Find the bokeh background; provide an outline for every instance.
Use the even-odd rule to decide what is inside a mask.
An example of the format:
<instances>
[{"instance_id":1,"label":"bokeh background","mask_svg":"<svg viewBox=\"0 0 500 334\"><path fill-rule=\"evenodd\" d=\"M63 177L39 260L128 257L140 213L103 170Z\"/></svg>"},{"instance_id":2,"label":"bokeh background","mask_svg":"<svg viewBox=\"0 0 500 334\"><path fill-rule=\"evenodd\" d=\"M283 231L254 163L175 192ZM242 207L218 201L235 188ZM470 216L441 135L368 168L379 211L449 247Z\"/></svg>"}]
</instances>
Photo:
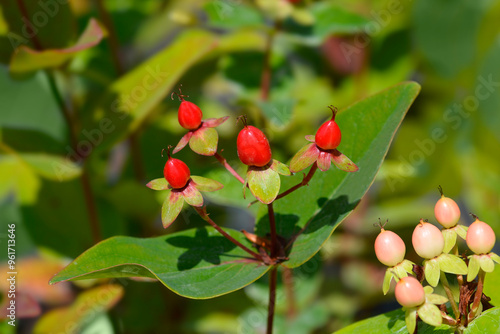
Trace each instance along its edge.
<instances>
[{"instance_id":1,"label":"bokeh background","mask_svg":"<svg viewBox=\"0 0 500 334\"><path fill-rule=\"evenodd\" d=\"M244 113L269 136L275 158L287 162L303 144L303 135L312 134L329 116L328 104L342 108L402 81L413 80L422 86L421 93L406 116L373 185L351 216L337 229L318 255L296 271L295 307L291 311L287 292L279 290L277 319L278 333L330 333L357 320L398 308L392 295L383 296L381 286L385 269L376 259L372 250L379 218L407 242L407 259L418 260L411 247L411 231L421 217L434 223L433 206L439 196L438 185L461 205L463 224L472 223L471 211L500 232L500 0L256 1L230 0L204 1L0 0L0 177L1 303L6 303L7 225L15 223L18 306L16 328L1 322L1 333L51 333L54 326L64 324L66 333L262 333L265 327L266 279L224 297L201 301L181 298L157 282L113 281L118 286L98 294L102 281L85 281L48 286L49 277L100 239L116 235L148 237L203 225L190 207L185 209L176 223L165 232L160 223L161 195L145 187L145 182L161 176L165 159L160 150L177 143L185 131L177 123L178 100L169 97L182 83L182 92L202 108L205 118L232 116L219 130L219 145L231 165L243 172L235 151L236 117ZM198 156L186 149L176 155L190 166L192 174L207 176L229 184L223 191L208 195L213 219L226 227L253 229L254 211L240 195L241 189L212 158ZM133 117L122 117L113 104L117 91L128 92ZM193 43L189 34L211 35L214 44ZM43 57L33 57L25 48L56 51ZM269 92L263 87L262 78L267 63L271 77ZM93 31L78 40L92 18L97 20ZM157 76L169 78L165 86L153 87ZM154 56L160 68L148 64Z\"/></svg>"}]
</instances>

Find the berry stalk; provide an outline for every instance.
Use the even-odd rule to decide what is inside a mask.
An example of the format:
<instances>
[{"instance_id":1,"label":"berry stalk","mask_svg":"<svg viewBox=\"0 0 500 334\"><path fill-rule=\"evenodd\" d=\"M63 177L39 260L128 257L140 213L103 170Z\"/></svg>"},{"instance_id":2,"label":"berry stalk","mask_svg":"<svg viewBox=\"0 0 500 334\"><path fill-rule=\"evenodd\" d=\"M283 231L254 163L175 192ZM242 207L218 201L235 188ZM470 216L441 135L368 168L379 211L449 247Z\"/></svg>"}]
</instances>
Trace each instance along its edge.
<instances>
[{"instance_id":1,"label":"berry stalk","mask_svg":"<svg viewBox=\"0 0 500 334\"><path fill-rule=\"evenodd\" d=\"M276 197L276 200L286 196L296 190L308 184L312 178L317 169L318 168L317 163L314 163L308 173L303 179L301 182L291 188L280 194Z\"/></svg>"},{"instance_id":2,"label":"berry stalk","mask_svg":"<svg viewBox=\"0 0 500 334\"><path fill-rule=\"evenodd\" d=\"M485 277L486 273L484 270L480 269L479 271L478 278L478 283L477 288L471 310L469 314L468 319L469 322L474 319L479 308L483 292L484 282Z\"/></svg>"},{"instance_id":3,"label":"berry stalk","mask_svg":"<svg viewBox=\"0 0 500 334\"><path fill-rule=\"evenodd\" d=\"M276 294L277 272L277 267L273 267L270 271L269 277L270 281L269 286L269 295L268 312L267 325L266 334L272 334L273 330L273 325L275 306L276 298Z\"/></svg>"},{"instance_id":4,"label":"berry stalk","mask_svg":"<svg viewBox=\"0 0 500 334\"><path fill-rule=\"evenodd\" d=\"M440 273L440 281L444 289L449 301L453 311L456 320L458 321L460 318L460 313L458 309L458 307L454 299L453 294L450 288L446 275L442 270Z\"/></svg>"},{"instance_id":5,"label":"berry stalk","mask_svg":"<svg viewBox=\"0 0 500 334\"><path fill-rule=\"evenodd\" d=\"M214 156L219 162L222 165L228 170L228 172L232 174L240 183L244 184L245 182L245 180L229 165L224 157L218 153L215 153Z\"/></svg>"}]
</instances>

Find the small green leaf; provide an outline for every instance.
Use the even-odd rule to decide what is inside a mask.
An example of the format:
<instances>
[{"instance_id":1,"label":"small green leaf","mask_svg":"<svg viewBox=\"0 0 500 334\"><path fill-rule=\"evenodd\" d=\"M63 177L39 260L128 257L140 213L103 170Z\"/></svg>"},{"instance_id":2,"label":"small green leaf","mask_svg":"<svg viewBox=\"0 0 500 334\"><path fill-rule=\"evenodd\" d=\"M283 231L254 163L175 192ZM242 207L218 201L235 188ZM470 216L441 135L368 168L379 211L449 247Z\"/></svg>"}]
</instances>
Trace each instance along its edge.
<instances>
[{"instance_id":1,"label":"small green leaf","mask_svg":"<svg viewBox=\"0 0 500 334\"><path fill-rule=\"evenodd\" d=\"M117 284L106 284L82 292L73 303L69 306L52 310L44 314L36 324L33 334L54 333L78 333L68 330L68 328L78 329L83 327L89 319L95 317L95 315L108 310L114 306L123 296L124 290L122 286Z\"/></svg>"},{"instance_id":2,"label":"small green leaf","mask_svg":"<svg viewBox=\"0 0 500 334\"><path fill-rule=\"evenodd\" d=\"M329 170L330 169L332 157L330 153L324 151L320 151L319 155L317 159L317 164L319 169L324 172Z\"/></svg>"},{"instance_id":3,"label":"small green leaf","mask_svg":"<svg viewBox=\"0 0 500 334\"><path fill-rule=\"evenodd\" d=\"M366 26L370 21L366 18L358 14L348 11L337 5L329 3L317 3L312 9L312 13L315 18L315 23L313 27L314 36L316 36L323 40L333 34L352 34L362 32Z\"/></svg>"},{"instance_id":4,"label":"small green leaf","mask_svg":"<svg viewBox=\"0 0 500 334\"><path fill-rule=\"evenodd\" d=\"M359 170L358 166L352 162L349 158L337 150L333 150L335 151L331 154L331 157L332 161L337 168L343 171L350 172L355 172Z\"/></svg>"},{"instance_id":5,"label":"small green leaf","mask_svg":"<svg viewBox=\"0 0 500 334\"><path fill-rule=\"evenodd\" d=\"M485 272L489 273L493 272L495 265L492 259L487 255L481 255L480 257L479 255L479 260L480 268Z\"/></svg>"},{"instance_id":6,"label":"small green leaf","mask_svg":"<svg viewBox=\"0 0 500 334\"><path fill-rule=\"evenodd\" d=\"M282 175L288 176L291 175L289 168L284 164L277 160L273 159L273 161L270 167L271 168L278 173Z\"/></svg>"},{"instance_id":7,"label":"small green leaf","mask_svg":"<svg viewBox=\"0 0 500 334\"><path fill-rule=\"evenodd\" d=\"M386 295L390 288L390 284L393 276L393 273L391 268L387 268L386 272L385 273L383 284L383 294Z\"/></svg>"},{"instance_id":8,"label":"small green leaf","mask_svg":"<svg viewBox=\"0 0 500 334\"><path fill-rule=\"evenodd\" d=\"M463 225L458 224L453 228L458 236L459 236L464 240L466 239L466 235L467 233L468 227Z\"/></svg>"},{"instance_id":9,"label":"small green leaf","mask_svg":"<svg viewBox=\"0 0 500 334\"><path fill-rule=\"evenodd\" d=\"M453 229L442 229L442 231L443 237L445 242L443 252L445 253L449 253L456 243L457 235L456 231Z\"/></svg>"},{"instance_id":10,"label":"small green leaf","mask_svg":"<svg viewBox=\"0 0 500 334\"><path fill-rule=\"evenodd\" d=\"M146 184L147 187L154 190L165 190L169 189L169 185L165 178L158 178L156 179L155 179Z\"/></svg>"},{"instance_id":11,"label":"small green leaf","mask_svg":"<svg viewBox=\"0 0 500 334\"><path fill-rule=\"evenodd\" d=\"M497 263L500 264L500 255L499 257L496 253L490 252L489 255L492 260Z\"/></svg>"},{"instance_id":12,"label":"small green leaf","mask_svg":"<svg viewBox=\"0 0 500 334\"><path fill-rule=\"evenodd\" d=\"M248 185L250 190L255 197L261 202L265 204L269 204L274 201L277 196L279 192L280 186L280 179L279 174L270 168L265 167L261 168L253 167L249 167L247 175Z\"/></svg>"},{"instance_id":13,"label":"small green leaf","mask_svg":"<svg viewBox=\"0 0 500 334\"><path fill-rule=\"evenodd\" d=\"M467 281L470 282L475 279L478 274L480 269L480 265L479 256L475 255L473 255L469 257L468 270L467 277Z\"/></svg>"},{"instance_id":14,"label":"small green leaf","mask_svg":"<svg viewBox=\"0 0 500 334\"><path fill-rule=\"evenodd\" d=\"M194 182L197 189L203 192L211 192L216 191L221 189L225 186L224 185L217 181L207 178L199 176L196 176L192 175L191 178L193 182Z\"/></svg>"},{"instance_id":15,"label":"small green leaf","mask_svg":"<svg viewBox=\"0 0 500 334\"><path fill-rule=\"evenodd\" d=\"M434 304L439 305L446 303L448 300L448 298L444 296L436 294L426 294L426 303L430 303Z\"/></svg>"},{"instance_id":16,"label":"small green leaf","mask_svg":"<svg viewBox=\"0 0 500 334\"><path fill-rule=\"evenodd\" d=\"M467 266L463 260L457 256L450 254L443 253L435 259L439 264L439 268L444 272L453 274L462 275L467 274Z\"/></svg>"},{"instance_id":17,"label":"small green leaf","mask_svg":"<svg viewBox=\"0 0 500 334\"><path fill-rule=\"evenodd\" d=\"M419 314L420 319L428 324L436 327L441 325L442 323L442 319L441 312L437 306L433 304L429 303L425 303L424 305L420 306L417 310L418 316Z\"/></svg>"},{"instance_id":18,"label":"small green leaf","mask_svg":"<svg viewBox=\"0 0 500 334\"><path fill-rule=\"evenodd\" d=\"M417 309L415 308L411 308L405 311L405 321L406 327L409 333L414 333L416 326Z\"/></svg>"},{"instance_id":19,"label":"small green leaf","mask_svg":"<svg viewBox=\"0 0 500 334\"><path fill-rule=\"evenodd\" d=\"M50 284L65 281L98 278L143 277L158 279L160 282L179 295L190 298L203 299L219 296L240 289L256 280L266 273L270 267L249 259L247 253L232 243L211 227L192 229L157 237L145 239L119 236L106 239L86 251L51 279ZM240 232L229 229L224 229L227 233L250 249L252 244Z\"/></svg>"},{"instance_id":20,"label":"small green leaf","mask_svg":"<svg viewBox=\"0 0 500 334\"><path fill-rule=\"evenodd\" d=\"M425 278L430 285L434 287L436 287L439 281L440 275L440 269L438 261L435 259L425 260L424 268Z\"/></svg>"},{"instance_id":21,"label":"small green leaf","mask_svg":"<svg viewBox=\"0 0 500 334\"><path fill-rule=\"evenodd\" d=\"M192 150L196 153L207 156L213 156L217 152L218 136L217 130L213 128L206 127L202 127L195 131L194 131L189 141L189 145Z\"/></svg>"},{"instance_id":22,"label":"small green leaf","mask_svg":"<svg viewBox=\"0 0 500 334\"><path fill-rule=\"evenodd\" d=\"M290 172L294 173L298 172L306 168L316 161L320 153L319 149L317 148L316 144L312 143L305 146L298 151L292 159L290 163Z\"/></svg>"},{"instance_id":23,"label":"small green leaf","mask_svg":"<svg viewBox=\"0 0 500 334\"><path fill-rule=\"evenodd\" d=\"M186 187L181 193L184 198L184 199L189 205L197 207L201 207L203 204L203 198L199 190L190 182L189 183Z\"/></svg>"},{"instance_id":24,"label":"small green leaf","mask_svg":"<svg viewBox=\"0 0 500 334\"><path fill-rule=\"evenodd\" d=\"M162 222L164 228L168 228L175 220L181 211L184 203L184 199L180 192L175 190L171 190L164 202L162 206Z\"/></svg>"},{"instance_id":25,"label":"small green leaf","mask_svg":"<svg viewBox=\"0 0 500 334\"><path fill-rule=\"evenodd\" d=\"M432 294L434 290L431 286L427 285L423 287L424 289L425 294Z\"/></svg>"},{"instance_id":26,"label":"small green leaf","mask_svg":"<svg viewBox=\"0 0 500 334\"><path fill-rule=\"evenodd\" d=\"M401 265L398 265L392 268L394 271L398 279L408 276L408 272L405 267Z\"/></svg>"},{"instance_id":27,"label":"small green leaf","mask_svg":"<svg viewBox=\"0 0 500 334\"><path fill-rule=\"evenodd\" d=\"M26 46L20 46L14 54L11 60L9 69L12 74L17 74L24 73L46 68L54 68L62 65L80 51L93 47L99 43L104 38L105 34L95 19L91 18L85 30L80 37L76 44L70 47L62 49L51 49L40 51L32 49Z\"/></svg>"},{"instance_id":28,"label":"small green leaf","mask_svg":"<svg viewBox=\"0 0 500 334\"><path fill-rule=\"evenodd\" d=\"M413 273L413 266L416 264L411 261L406 259L405 260L404 259L400 265L401 266L404 268L407 273Z\"/></svg>"},{"instance_id":29,"label":"small green leaf","mask_svg":"<svg viewBox=\"0 0 500 334\"><path fill-rule=\"evenodd\" d=\"M193 134L193 132L191 131L189 131L181 138L179 142L176 146L172 152L172 154L174 154L178 152L184 148L189 142Z\"/></svg>"}]
</instances>

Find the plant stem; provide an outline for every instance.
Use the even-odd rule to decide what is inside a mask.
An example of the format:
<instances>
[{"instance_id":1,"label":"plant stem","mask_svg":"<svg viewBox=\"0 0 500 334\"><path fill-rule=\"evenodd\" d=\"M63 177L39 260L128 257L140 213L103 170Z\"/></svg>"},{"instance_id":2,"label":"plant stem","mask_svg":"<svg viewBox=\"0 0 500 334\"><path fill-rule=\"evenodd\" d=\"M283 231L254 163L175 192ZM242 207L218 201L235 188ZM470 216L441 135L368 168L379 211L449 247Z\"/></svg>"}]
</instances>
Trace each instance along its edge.
<instances>
[{"instance_id":1,"label":"plant stem","mask_svg":"<svg viewBox=\"0 0 500 334\"><path fill-rule=\"evenodd\" d=\"M273 267L270 271L269 276L270 281L269 286L269 295L268 312L267 327L266 334L272 334L273 330L273 325L275 308L276 296L277 271L277 267Z\"/></svg>"},{"instance_id":2,"label":"plant stem","mask_svg":"<svg viewBox=\"0 0 500 334\"><path fill-rule=\"evenodd\" d=\"M263 68L261 76L261 100L266 101L269 99L269 95L271 86L271 68L270 63L272 52L272 47L275 36L280 27L280 21L275 21L273 26L268 33L265 47L265 51L263 64Z\"/></svg>"},{"instance_id":3,"label":"plant stem","mask_svg":"<svg viewBox=\"0 0 500 334\"><path fill-rule=\"evenodd\" d=\"M268 206L268 213L270 226L271 242L271 258L275 260L278 253L278 240L276 230L275 214L274 213L273 203L271 202Z\"/></svg>"},{"instance_id":4,"label":"plant stem","mask_svg":"<svg viewBox=\"0 0 500 334\"><path fill-rule=\"evenodd\" d=\"M80 156L83 162L82 169L82 173L80 176L80 180L83 190L86 207L87 209L92 238L94 243L96 243L102 240L101 229L94 197L92 190L89 176L86 167L85 160L86 156ZM46 73L51 91L63 115L68 127L71 146L74 151L77 152L77 139L74 119L66 105L57 87L54 76L51 72L47 71Z\"/></svg>"},{"instance_id":5,"label":"plant stem","mask_svg":"<svg viewBox=\"0 0 500 334\"><path fill-rule=\"evenodd\" d=\"M280 194L276 197L276 200L286 196L296 190L308 184L309 182L312 178L317 169L317 163L315 162L312 166L308 173L303 179L301 182L291 188Z\"/></svg>"},{"instance_id":6,"label":"plant stem","mask_svg":"<svg viewBox=\"0 0 500 334\"><path fill-rule=\"evenodd\" d=\"M292 269L282 266L283 270L283 282L285 287L285 291L287 299L287 304L288 308L287 311L287 315L288 319L293 319L296 315L296 308L294 288L293 279L293 273Z\"/></svg>"},{"instance_id":7,"label":"plant stem","mask_svg":"<svg viewBox=\"0 0 500 334\"><path fill-rule=\"evenodd\" d=\"M214 157L233 175L237 180L243 184L245 183L245 180L228 164L225 158L218 153L215 153Z\"/></svg>"},{"instance_id":8,"label":"plant stem","mask_svg":"<svg viewBox=\"0 0 500 334\"><path fill-rule=\"evenodd\" d=\"M468 317L469 321L473 320L476 315L477 311L478 311L482 296L485 276L486 273L481 269L479 270L478 279L478 283L477 288L471 310Z\"/></svg>"},{"instance_id":9,"label":"plant stem","mask_svg":"<svg viewBox=\"0 0 500 334\"><path fill-rule=\"evenodd\" d=\"M460 288L463 284L463 275L457 275L457 281ZM455 245L452 249L452 253L457 256L459 256L458 247L457 243L455 243Z\"/></svg>"},{"instance_id":10,"label":"plant stem","mask_svg":"<svg viewBox=\"0 0 500 334\"><path fill-rule=\"evenodd\" d=\"M254 258L260 261L262 261L262 259L261 255L260 255L255 252L251 250L235 239L226 232L211 219L206 211L205 207L202 208L193 206L202 219L203 219L207 222L226 238L237 246L239 247L249 254Z\"/></svg>"},{"instance_id":11,"label":"plant stem","mask_svg":"<svg viewBox=\"0 0 500 334\"><path fill-rule=\"evenodd\" d=\"M449 283L444 272L440 271L440 280L444 288L446 294L448 298L454 314L456 319L457 321L460 317L460 313L458 309L458 307L454 299L454 297L449 285Z\"/></svg>"},{"instance_id":12,"label":"plant stem","mask_svg":"<svg viewBox=\"0 0 500 334\"><path fill-rule=\"evenodd\" d=\"M37 35L29 18L28 12L24 3L22 0L17 0L17 4L21 14L24 17L26 24L27 31L29 35L29 38L33 44L34 48L38 50L43 50L43 47L41 43L38 39Z\"/></svg>"}]
</instances>

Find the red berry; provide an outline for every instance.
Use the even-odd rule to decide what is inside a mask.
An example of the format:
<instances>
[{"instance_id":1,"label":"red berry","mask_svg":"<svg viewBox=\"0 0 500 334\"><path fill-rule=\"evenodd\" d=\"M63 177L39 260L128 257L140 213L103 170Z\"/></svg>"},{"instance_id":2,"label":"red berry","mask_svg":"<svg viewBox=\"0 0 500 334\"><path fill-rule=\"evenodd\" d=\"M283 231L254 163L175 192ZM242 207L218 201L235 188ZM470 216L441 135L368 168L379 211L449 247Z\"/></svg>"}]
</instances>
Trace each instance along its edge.
<instances>
[{"instance_id":1,"label":"red berry","mask_svg":"<svg viewBox=\"0 0 500 334\"><path fill-rule=\"evenodd\" d=\"M379 261L384 265L392 267L402 262L404 259L406 248L403 240L395 233L391 231L387 231L382 228L381 232L376 238L374 247L376 255Z\"/></svg>"},{"instance_id":2,"label":"red berry","mask_svg":"<svg viewBox=\"0 0 500 334\"><path fill-rule=\"evenodd\" d=\"M315 141L316 145L322 149L327 150L333 149L337 148L341 141L341 133L340 129L335 121L335 117L336 115L337 109L330 106L333 114L331 119L323 124L318 130L315 136Z\"/></svg>"},{"instance_id":3,"label":"red berry","mask_svg":"<svg viewBox=\"0 0 500 334\"><path fill-rule=\"evenodd\" d=\"M178 159L172 158L170 156L166 163L164 169L164 176L165 178L172 188L176 189L183 188L186 184L190 178L190 171L187 165L182 161Z\"/></svg>"},{"instance_id":4,"label":"red berry","mask_svg":"<svg viewBox=\"0 0 500 334\"><path fill-rule=\"evenodd\" d=\"M244 125L246 126L239 132L237 139L237 150L238 156L241 162L249 166L256 166L261 167L266 165L270 162L272 154L268 140L262 131L253 126Z\"/></svg>"},{"instance_id":5,"label":"red berry","mask_svg":"<svg viewBox=\"0 0 500 334\"><path fill-rule=\"evenodd\" d=\"M191 130L197 129L200 125L202 121L202 117L203 115L201 109L195 104L186 100L182 100L178 112L178 120L181 126L186 129Z\"/></svg>"},{"instance_id":6,"label":"red berry","mask_svg":"<svg viewBox=\"0 0 500 334\"><path fill-rule=\"evenodd\" d=\"M476 217L476 220L469 227L467 231L466 240L467 246L476 254L486 254L490 252L493 248L495 244L496 239L495 234L492 228L487 224L481 221Z\"/></svg>"},{"instance_id":7,"label":"red berry","mask_svg":"<svg viewBox=\"0 0 500 334\"><path fill-rule=\"evenodd\" d=\"M446 228L450 228L456 226L460 218L460 210L458 206L454 200L443 195L441 186L439 189L441 193L441 198L437 202L434 209L435 216L437 220L442 226Z\"/></svg>"},{"instance_id":8,"label":"red berry","mask_svg":"<svg viewBox=\"0 0 500 334\"><path fill-rule=\"evenodd\" d=\"M435 226L420 219L420 223L416 227L412 235L412 243L415 250L417 254L421 257L425 259L431 259L439 255L443 252L444 246L444 238L441 231Z\"/></svg>"},{"instance_id":9,"label":"red berry","mask_svg":"<svg viewBox=\"0 0 500 334\"><path fill-rule=\"evenodd\" d=\"M425 301L425 292L420 282L415 278L411 276L407 276L400 279L396 285L395 290L395 296L399 304L407 308L421 306Z\"/></svg>"}]
</instances>

